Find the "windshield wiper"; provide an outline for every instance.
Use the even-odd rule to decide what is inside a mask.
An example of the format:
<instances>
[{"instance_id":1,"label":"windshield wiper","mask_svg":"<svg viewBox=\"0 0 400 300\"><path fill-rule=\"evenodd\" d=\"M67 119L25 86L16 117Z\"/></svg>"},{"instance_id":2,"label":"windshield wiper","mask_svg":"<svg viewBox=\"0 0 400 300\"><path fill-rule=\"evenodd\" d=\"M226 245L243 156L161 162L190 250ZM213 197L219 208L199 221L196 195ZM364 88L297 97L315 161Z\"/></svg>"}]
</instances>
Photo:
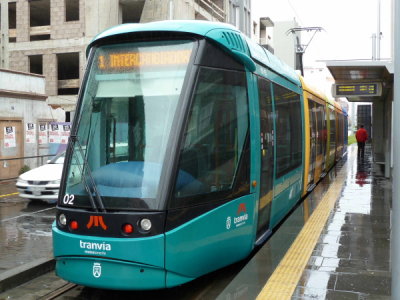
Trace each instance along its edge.
<instances>
[{"instance_id":1,"label":"windshield wiper","mask_svg":"<svg viewBox=\"0 0 400 300\"><path fill-rule=\"evenodd\" d=\"M82 157L83 165L83 171L79 161L77 157L75 157L76 162L80 172L81 172L83 179L83 183L87 192L89 196L91 205L93 209L97 212L99 211L99 207L102 212L106 211L101 197L97 189L97 187L91 172L90 167L85 156L81 143L76 135L71 135L69 139L73 142L69 144L72 149L71 153L72 153L73 157L75 153L73 145L77 144L80 153ZM88 183L85 175L88 175L91 185L91 187ZM96 199L94 199L93 194L95 195ZM96 204L97 201L97 206Z\"/></svg>"}]
</instances>

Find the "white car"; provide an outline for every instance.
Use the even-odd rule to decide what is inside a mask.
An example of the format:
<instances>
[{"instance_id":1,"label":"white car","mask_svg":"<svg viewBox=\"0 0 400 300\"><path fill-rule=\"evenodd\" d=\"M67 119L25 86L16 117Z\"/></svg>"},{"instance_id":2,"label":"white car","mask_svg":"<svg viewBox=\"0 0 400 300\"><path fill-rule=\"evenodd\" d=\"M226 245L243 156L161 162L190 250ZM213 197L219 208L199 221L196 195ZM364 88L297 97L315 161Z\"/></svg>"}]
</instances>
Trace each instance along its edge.
<instances>
[{"instance_id":1,"label":"white car","mask_svg":"<svg viewBox=\"0 0 400 300\"><path fill-rule=\"evenodd\" d=\"M34 200L41 200L48 203L54 203L57 201L65 154L64 152L57 155L46 164L21 174L18 179L16 185L20 197L27 198Z\"/></svg>"}]
</instances>

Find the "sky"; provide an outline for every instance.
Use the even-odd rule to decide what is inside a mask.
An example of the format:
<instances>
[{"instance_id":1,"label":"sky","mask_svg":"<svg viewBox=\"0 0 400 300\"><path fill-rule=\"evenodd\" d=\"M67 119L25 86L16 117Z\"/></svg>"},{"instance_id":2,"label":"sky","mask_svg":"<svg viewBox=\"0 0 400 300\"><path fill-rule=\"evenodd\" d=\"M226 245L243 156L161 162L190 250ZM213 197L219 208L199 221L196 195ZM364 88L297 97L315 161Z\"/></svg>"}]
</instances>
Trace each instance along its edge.
<instances>
[{"instance_id":1,"label":"sky","mask_svg":"<svg viewBox=\"0 0 400 300\"><path fill-rule=\"evenodd\" d=\"M391 0L253 0L252 12L256 11L262 17L270 17L273 22L286 21L296 19L300 27L321 27L325 30L317 33L309 45L304 55L304 59L305 65L312 65L319 61L332 60L365 59L371 59L372 55L372 34L377 33L378 7L378 1L380 1L381 13L381 30L382 34L381 47L381 59L390 58L391 54L391 42L392 38L391 27L391 17L392 11ZM303 34L302 39L302 43L307 43L310 38L308 34ZM274 40L280 38L273 36Z\"/></svg>"}]
</instances>

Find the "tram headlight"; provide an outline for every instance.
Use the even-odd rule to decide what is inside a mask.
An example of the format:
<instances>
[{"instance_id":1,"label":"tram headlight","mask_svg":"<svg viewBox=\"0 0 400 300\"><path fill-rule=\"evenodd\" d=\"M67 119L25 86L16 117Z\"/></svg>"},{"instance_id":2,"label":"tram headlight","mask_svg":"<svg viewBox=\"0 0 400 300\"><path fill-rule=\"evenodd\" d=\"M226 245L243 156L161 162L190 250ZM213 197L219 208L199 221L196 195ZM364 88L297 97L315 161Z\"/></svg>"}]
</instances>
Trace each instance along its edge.
<instances>
[{"instance_id":1,"label":"tram headlight","mask_svg":"<svg viewBox=\"0 0 400 300\"><path fill-rule=\"evenodd\" d=\"M152 225L151 221L149 219L145 218L140 221L140 225L141 229L145 231L149 231L151 229Z\"/></svg>"},{"instance_id":2,"label":"tram headlight","mask_svg":"<svg viewBox=\"0 0 400 300\"><path fill-rule=\"evenodd\" d=\"M65 215L64 214L60 214L59 217L59 222L62 226L66 226L67 222L67 219Z\"/></svg>"}]
</instances>

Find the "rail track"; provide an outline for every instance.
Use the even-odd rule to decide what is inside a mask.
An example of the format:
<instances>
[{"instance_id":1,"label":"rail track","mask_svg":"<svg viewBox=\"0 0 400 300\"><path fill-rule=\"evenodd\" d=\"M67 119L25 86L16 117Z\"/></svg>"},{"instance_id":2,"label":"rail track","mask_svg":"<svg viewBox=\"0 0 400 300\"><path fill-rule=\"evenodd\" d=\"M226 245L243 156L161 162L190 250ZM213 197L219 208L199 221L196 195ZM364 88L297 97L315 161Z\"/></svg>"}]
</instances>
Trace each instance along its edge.
<instances>
[{"instance_id":1,"label":"rail track","mask_svg":"<svg viewBox=\"0 0 400 300\"><path fill-rule=\"evenodd\" d=\"M64 285L55 290L54 290L47 294L37 299L40 300L49 300L56 299L60 296L76 287L77 287L77 285L72 283L68 283Z\"/></svg>"}]
</instances>

